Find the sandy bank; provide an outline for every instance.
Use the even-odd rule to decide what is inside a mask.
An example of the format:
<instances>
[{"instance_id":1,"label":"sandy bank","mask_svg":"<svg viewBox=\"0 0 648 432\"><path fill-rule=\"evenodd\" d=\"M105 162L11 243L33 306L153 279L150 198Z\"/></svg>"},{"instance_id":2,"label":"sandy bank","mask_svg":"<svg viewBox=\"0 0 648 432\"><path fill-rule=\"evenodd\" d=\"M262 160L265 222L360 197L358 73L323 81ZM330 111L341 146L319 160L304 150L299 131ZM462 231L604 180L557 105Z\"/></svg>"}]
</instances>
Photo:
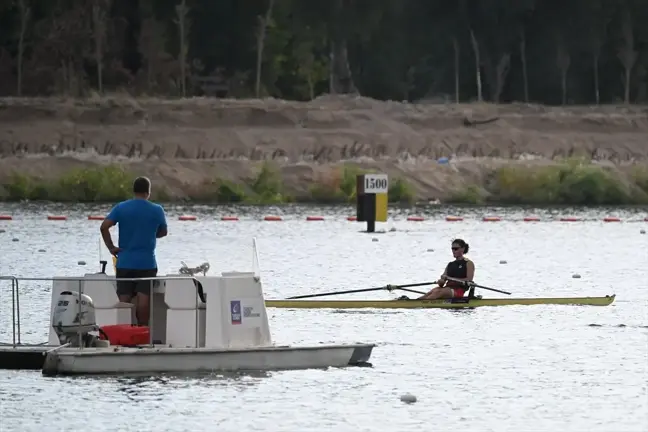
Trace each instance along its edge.
<instances>
[{"instance_id":1,"label":"sandy bank","mask_svg":"<svg viewBox=\"0 0 648 432\"><path fill-rule=\"evenodd\" d=\"M272 100L225 100L198 98L187 100L137 99L121 97L81 100L48 98L38 99L0 98L0 181L15 171L44 178L54 178L74 167L118 162L126 164L135 172L151 176L158 185L163 185L173 197L183 197L187 192L216 177L239 182L252 178L260 160L273 160L280 164L286 190L295 195L307 191L312 182L326 176L332 167L350 161L381 169L393 176L404 177L412 184L419 198L440 198L469 184L484 184L494 169L505 164L544 164L570 156L583 156L622 168L630 164L648 161L648 107L573 107L563 108L516 104L496 106L487 104L449 105L384 102L358 97L326 97L306 103ZM435 161L443 156L453 158L451 165L440 165Z\"/></svg>"}]
</instances>

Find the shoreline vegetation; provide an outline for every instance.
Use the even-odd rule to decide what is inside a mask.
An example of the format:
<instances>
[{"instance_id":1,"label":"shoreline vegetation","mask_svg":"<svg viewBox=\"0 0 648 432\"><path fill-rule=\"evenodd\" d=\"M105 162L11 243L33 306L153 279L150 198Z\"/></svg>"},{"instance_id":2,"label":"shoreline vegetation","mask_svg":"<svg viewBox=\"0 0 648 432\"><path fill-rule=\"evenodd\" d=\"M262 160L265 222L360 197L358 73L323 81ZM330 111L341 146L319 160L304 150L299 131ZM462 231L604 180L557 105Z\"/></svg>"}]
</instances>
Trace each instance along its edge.
<instances>
[{"instance_id":1,"label":"shoreline vegetation","mask_svg":"<svg viewBox=\"0 0 648 432\"><path fill-rule=\"evenodd\" d=\"M627 172L581 159L565 159L552 164L532 167L507 165L494 169L486 175L483 184L470 183L448 194L440 200L443 204L490 205L648 205L648 165L636 165ZM342 204L356 201L356 175L377 171L364 169L348 163L331 171L328 176L319 178L309 186L307 193L293 193L285 187L278 164L267 161L261 164L254 177L246 181L237 183L216 177L194 188L183 197L174 198L165 190L154 186L152 200L165 203L196 203L274 205L291 203ZM116 163L95 168L76 168L55 179L31 176L14 172L7 177L0 188L0 201L13 202L26 200L37 201L95 203L120 201L131 197L131 184L136 175ZM389 203L412 206L416 201L416 193L408 179L390 176Z\"/></svg>"}]
</instances>

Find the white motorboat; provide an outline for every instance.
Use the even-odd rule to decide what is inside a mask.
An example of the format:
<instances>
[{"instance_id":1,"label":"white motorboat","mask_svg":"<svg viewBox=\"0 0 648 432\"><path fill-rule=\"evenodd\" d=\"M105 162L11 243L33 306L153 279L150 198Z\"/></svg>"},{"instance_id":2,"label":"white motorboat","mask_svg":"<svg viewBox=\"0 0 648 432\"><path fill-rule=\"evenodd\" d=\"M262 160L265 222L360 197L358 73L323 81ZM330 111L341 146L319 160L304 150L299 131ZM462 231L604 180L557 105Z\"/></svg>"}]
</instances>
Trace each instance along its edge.
<instances>
[{"instance_id":1,"label":"white motorboat","mask_svg":"<svg viewBox=\"0 0 648 432\"><path fill-rule=\"evenodd\" d=\"M81 278L53 277L50 329L48 347L41 349L45 358L42 370L44 375L131 374L187 373L211 371L247 371L319 368L367 365L375 344L320 345L297 347L275 345L272 340L260 277L253 272L226 272L218 276L196 276L170 275L145 280L158 281L152 288L150 327L134 327L134 305L117 301L115 277L103 273L87 274Z\"/></svg>"}]
</instances>

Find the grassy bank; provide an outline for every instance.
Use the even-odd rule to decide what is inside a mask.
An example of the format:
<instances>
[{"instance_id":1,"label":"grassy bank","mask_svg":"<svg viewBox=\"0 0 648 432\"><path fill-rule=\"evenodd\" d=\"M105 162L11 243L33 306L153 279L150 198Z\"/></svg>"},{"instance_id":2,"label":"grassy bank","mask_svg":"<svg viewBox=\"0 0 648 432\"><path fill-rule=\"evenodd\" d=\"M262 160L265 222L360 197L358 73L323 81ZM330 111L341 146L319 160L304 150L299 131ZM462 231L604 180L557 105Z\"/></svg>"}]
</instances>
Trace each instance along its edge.
<instances>
[{"instance_id":1,"label":"grassy bank","mask_svg":"<svg viewBox=\"0 0 648 432\"><path fill-rule=\"evenodd\" d=\"M586 161L573 159L551 165L531 167L505 166L494 171L485 185L469 185L465 188L452 194L445 202L457 204L508 204L531 205L627 205L648 204L648 169L644 167L636 167L628 172L623 172Z\"/></svg>"},{"instance_id":2,"label":"grassy bank","mask_svg":"<svg viewBox=\"0 0 648 432\"><path fill-rule=\"evenodd\" d=\"M202 203L280 204L294 202L325 203L352 203L356 196L356 175L367 172L353 166L346 166L332 171L329 177L319 179L311 185L307 193L294 195L284 189L281 173L278 167L271 163L267 162L260 165L252 179L239 183L217 178L206 181L199 185L191 187L180 201ZM127 199L132 196L132 183L136 175L118 165L109 165L104 167L76 169L55 180L35 177L13 172L2 185L4 192L0 197L3 201L19 201L23 200L65 202L113 202ZM389 191L389 202L414 203L414 194L408 183L402 179L393 179ZM162 202L170 202L175 201L167 191L154 185L153 190L154 200Z\"/></svg>"},{"instance_id":3,"label":"grassy bank","mask_svg":"<svg viewBox=\"0 0 648 432\"><path fill-rule=\"evenodd\" d=\"M578 160L568 160L563 162L544 166L526 167L511 164L490 172L483 184L471 184L440 199L446 203L459 204L595 205L648 204L648 166L643 166L621 171ZM348 164L337 167L317 177L301 191L286 190L280 168L272 163L267 162L257 165L249 179L237 182L215 178L182 191L183 195L176 199L167 191L155 185L153 190L154 200L162 202L182 201L186 202L215 203L277 204L293 202L310 203L353 203L356 197L356 175L369 172L356 165ZM118 165L109 165L104 167L76 169L57 179L43 179L15 173L8 175L0 188L0 198L6 201L105 202L113 202L129 198L134 174ZM414 190L405 178L391 177L389 189L389 201L393 203L412 204L415 200Z\"/></svg>"}]
</instances>

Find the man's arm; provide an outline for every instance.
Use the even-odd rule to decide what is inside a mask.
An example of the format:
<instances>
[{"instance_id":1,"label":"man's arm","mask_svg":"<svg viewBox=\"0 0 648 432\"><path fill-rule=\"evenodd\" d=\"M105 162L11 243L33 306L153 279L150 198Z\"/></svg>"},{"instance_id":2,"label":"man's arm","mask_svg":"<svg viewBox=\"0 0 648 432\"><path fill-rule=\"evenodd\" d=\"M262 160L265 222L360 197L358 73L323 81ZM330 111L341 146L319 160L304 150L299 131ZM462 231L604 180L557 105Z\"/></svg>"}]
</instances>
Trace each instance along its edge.
<instances>
[{"instance_id":1,"label":"man's arm","mask_svg":"<svg viewBox=\"0 0 648 432\"><path fill-rule=\"evenodd\" d=\"M119 219L118 216L119 211L117 206L115 206L104 220L100 226L100 230L104 243L108 250L112 252L116 248L112 240L110 232L110 228L116 225Z\"/></svg>"},{"instance_id":2,"label":"man's arm","mask_svg":"<svg viewBox=\"0 0 648 432\"><path fill-rule=\"evenodd\" d=\"M167 227L167 223L165 213L162 207L160 205L159 207L160 217L159 224L156 235L156 238L161 238L167 236L168 232Z\"/></svg>"}]
</instances>

